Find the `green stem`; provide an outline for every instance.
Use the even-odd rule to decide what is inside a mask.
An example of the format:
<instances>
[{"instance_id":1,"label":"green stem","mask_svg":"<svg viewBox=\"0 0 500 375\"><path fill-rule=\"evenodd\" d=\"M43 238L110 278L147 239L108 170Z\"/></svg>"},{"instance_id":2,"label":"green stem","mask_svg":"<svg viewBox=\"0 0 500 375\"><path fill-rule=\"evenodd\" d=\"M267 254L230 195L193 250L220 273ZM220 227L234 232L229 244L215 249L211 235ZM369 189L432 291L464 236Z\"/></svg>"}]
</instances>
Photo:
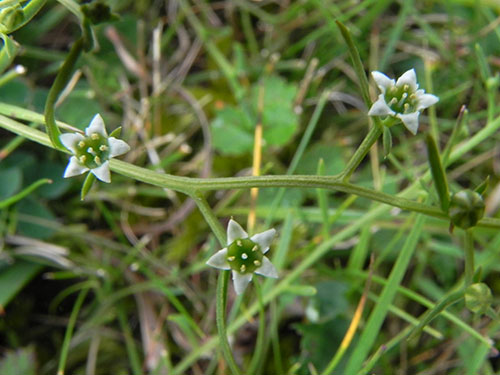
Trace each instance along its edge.
<instances>
[{"instance_id":1,"label":"green stem","mask_svg":"<svg viewBox=\"0 0 500 375\"><path fill-rule=\"evenodd\" d=\"M241 177L206 179L182 177L157 173L148 169L139 167L116 159L110 159L111 170L128 177L153 185L174 190L192 196L196 199L196 192L226 189L249 189L253 187L265 188L274 187L319 188L333 190L366 198L406 210L444 219L448 219L448 215L444 213L441 209L424 204L399 196L394 196L341 181L343 174L334 176L295 175L291 176L284 175L268 176ZM14 133L46 146L54 148L46 134L9 118L0 115L0 126ZM489 124L466 142L452 152L449 158L449 163L453 162L492 135L500 128L500 116L495 121ZM484 218L479 221L478 226L492 228L500 228L500 220L495 218ZM403 195L408 196L415 193L416 185L412 185ZM429 178L430 173L423 176L424 181ZM65 148L63 152L70 153Z\"/></svg>"},{"instance_id":2,"label":"green stem","mask_svg":"<svg viewBox=\"0 0 500 375\"><path fill-rule=\"evenodd\" d=\"M226 237L226 232L220 223L218 219L209 205L204 196L202 192L197 192L191 195L192 199L194 199L205 220L210 227L212 231L216 237L222 247L226 247L227 238Z\"/></svg>"},{"instance_id":3,"label":"green stem","mask_svg":"<svg viewBox=\"0 0 500 375\"><path fill-rule=\"evenodd\" d=\"M422 317L418 319L420 320L419 324L413 329L408 338L410 340L417 336L423 329L426 326L438 315L448 307L452 305L460 300L464 298L464 288L459 288L461 289L453 291L441 299L433 308L424 313Z\"/></svg>"},{"instance_id":4,"label":"green stem","mask_svg":"<svg viewBox=\"0 0 500 375\"><path fill-rule=\"evenodd\" d=\"M464 248L465 252L465 288L472 284L474 276L475 269L474 260L474 243L472 231L473 230L469 229L465 231L465 244Z\"/></svg>"},{"instance_id":5,"label":"green stem","mask_svg":"<svg viewBox=\"0 0 500 375\"><path fill-rule=\"evenodd\" d=\"M57 375L63 375L69 351L71 339L78 315L83 304L85 298L89 290L90 289L86 288L81 290L73 307L68 323L63 343L60 357L59 361Z\"/></svg>"},{"instance_id":6,"label":"green stem","mask_svg":"<svg viewBox=\"0 0 500 375\"><path fill-rule=\"evenodd\" d=\"M265 318L264 305L262 297L262 289L258 280L255 277L253 280L258 298L259 308L259 324L256 343L252 359L249 366L247 373L250 374L258 374L262 359L265 347L264 343L265 335Z\"/></svg>"},{"instance_id":7,"label":"green stem","mask_svg":"<svg viewBox=\"0 0 500 375\"><path fill-rule=\"evenodd\" d=\"M17 30L22 27L30 21L41 9L45 4L47 0L31 0L23 9L23 18L20 22L15 24L9 29L4 32L9 34Z\"/></svg>"},{"instance_id":8,"label":"green stem","mask_svg":"<svg viewBox=\"0 0 500 375\"><path fill-rule=\"evenodd\" d=\"M84 42L83 38L79 38L73 45L66 59L60 69L52 86L49 91L44 111L47 130L47 132L52 143L56 149L65 150L65 148L62 144L59 138L61 133L55 122L55 104L60 94L64 89L70 78L77 60L83 50Z\"/></svg>"},{"instance_id":9,"label":"green stem","mask_svg":"<svg viewBox=\"0 0 500 375\"><path fill-rule=\"evenodd\" d=\"M35 190L41 186L45 184L49 184L53 181L49 179L39 179L41 180L36 181L20 192L4 200L0 201L0 209L4 209L17 202L30 194Z\"/></svg>"},{"instance_id":10,"label":"green stem","mask_svg":"<svg viewBox=\"0 0 500 375\"><path fill-rule=\"evenodd\" d=\"M349 52L353 65L355 72L358 77L362 95L365 102L368 108L371 107L371 102L369 92L369 86L368 81L357 47L352 39L351 34L349 30L343 23L338 20L335 21L339 28L344 39L348 47Z\"/></svg>"},{"instance_id":11,"label":"green stem","mask_svg":"<svg viewBox=\"0 0 500 375\"><path fill-rule=\"evenodd\" d=\"M235 361L228 341L225 320L225 313L227 298L227 290L230 271L222 271L219 276L217 287L216 300L216 322L219 338L219 342L222 348L222 352L231 371L235 375L241 374L238 366Z\"/></svg>"},{"instance_id":12,"label":"green stem","mask_svg":"<svg viewBox=\"0 0 500 375\"><path fill-rule=\"evenodd\" d=\"M376 122L372 127L367 135L361 144L357 149L354 154L348 162L344 170L341 174L342 179L347 182L356 169L368 153L370 149L380 136L383 128Z\"/></svg>"},{"instance_id":13,"label":"green stem","mask_svg":"<svg viewBox=\"0 0 500 375\"><path fill-rule=\"evenodd\" d=\"M229 367L234 375L239 375L240 371L238 366L235 361L228 340L225 319L225 315L227 299L227 291L230 271L222 271L219 276L216 295L216 323L218 331L220 345L221 345L223 354ZM227 241L225 232L219 221L208 204L203 194L199 192L193 194L192 198L194 199L205 220L209 225L212 231L217 238L222 247L226 246Z\"/></svg>"},{"instance_id":14,"label":"green stem","mask_svg":"<svg viewBox=\"0 0 500 375\"><path fill-rule=\"evenodd\" d=\"M298 146L291 161L286 173L288 175L293 175L307 147L308 146L317 124L326 104L328 98L331 92L330 90L325 90L321 95L314 111ZM278 192L272 202L270 213L266 219L265 227L270 227L273 220L273 214L280 205L284 196L286 190L282 187Z\"/></svg>"},{"instance_id":15,"label":"green stem","mask_svg":"<svg viewBox=\"0 0 500 375\"><path fill-rule=\"evenodd\" d=\"M125 309L123 308L124 304L120 304L120 305L117 309L118 320L123 333L126 348L128 359L134 375L142 375L142 370L141 361L135 344L133 334L132 334L129 322L127 320Z\"/></svg>"}]
</instances>

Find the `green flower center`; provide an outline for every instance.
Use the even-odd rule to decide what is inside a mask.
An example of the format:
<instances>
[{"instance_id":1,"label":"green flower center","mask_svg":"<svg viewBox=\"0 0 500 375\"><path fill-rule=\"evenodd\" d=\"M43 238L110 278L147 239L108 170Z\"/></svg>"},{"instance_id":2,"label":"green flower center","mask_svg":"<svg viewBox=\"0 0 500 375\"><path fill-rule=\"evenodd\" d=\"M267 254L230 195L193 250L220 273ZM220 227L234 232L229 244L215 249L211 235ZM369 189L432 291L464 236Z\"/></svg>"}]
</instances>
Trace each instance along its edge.
<instances>
[{"instance_id":1,"label":"green flower center","mask_svg":"<svg viewBox=\"0 0 500 375\"><path fill-rule=\"evenodd\" d=\"M242 274L252 273L262 265L263 253L261 250L259 245L248 238L244 239L238 239L236 240L228 246L227 256L227 260L232 270L234 270Z\"/></svg>"},{"instance_id":2,"label":"green flower center","mask_svg":"<svg viewBox=\"0 0 500 375\"><path fill-rule=\"evenodd\" d=\"M418 104L417 95L413 91L410 86L406 84L401 86L393 86L386 91L385 96L385 100L387 104L394 112L403 114L415 112Z\"/></svg>"},{"instance_id":3,"label":"green flower center","mask_svg":"<svg viewBox=\"0 0 500 375\"><path fill-rule=\"evenodd\" d=\"M87 137L76 144L76 156L81 164L86 166L87 168L92 169L99 167L103 163L109 159L109 146L107 138L98 133L94 133Z\"/></svg>"}]
</instances>

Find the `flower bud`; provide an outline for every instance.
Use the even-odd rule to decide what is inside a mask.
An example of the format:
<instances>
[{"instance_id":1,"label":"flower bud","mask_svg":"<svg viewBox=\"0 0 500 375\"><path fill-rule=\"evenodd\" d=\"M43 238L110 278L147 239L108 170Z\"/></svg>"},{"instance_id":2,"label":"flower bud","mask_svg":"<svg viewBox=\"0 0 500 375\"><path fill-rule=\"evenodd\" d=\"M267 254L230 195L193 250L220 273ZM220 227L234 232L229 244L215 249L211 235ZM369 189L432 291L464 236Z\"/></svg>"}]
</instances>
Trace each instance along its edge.
<instances>
[{"instance_id":1,"label":"flower bud","mask_svg":"<svg viewBox=\"0 0 500 375\"><path fill-rule=\"evenodd\" d=\"M485 206L482 196L478 193L470 190L462 190L451 197L449 209L449 214L452 224L463 229L467 229L476 225L479 220L484 216Z\"/></svg>"},{"instance_id":2,"label":"flower bud","mask_svg":"<svg viewBox=\"0 0 500 375\"><path fill-rule=\"evenodd\" d=\"M465 295L465 303L467 308L474 313L478 313L482 314L486 312L490 307L492 299L492 293L489 287L484 283L475 283L466 288Z\"/></svg>"}]
</instances>

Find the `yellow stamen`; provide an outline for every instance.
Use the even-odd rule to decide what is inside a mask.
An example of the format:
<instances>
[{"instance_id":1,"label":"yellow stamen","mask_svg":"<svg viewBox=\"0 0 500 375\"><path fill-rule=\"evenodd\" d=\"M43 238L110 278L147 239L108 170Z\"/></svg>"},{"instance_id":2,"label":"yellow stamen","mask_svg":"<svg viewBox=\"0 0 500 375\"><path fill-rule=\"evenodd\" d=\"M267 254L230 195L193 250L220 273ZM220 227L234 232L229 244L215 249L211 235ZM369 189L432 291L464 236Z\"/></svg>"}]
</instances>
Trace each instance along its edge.
<instances>
[{"instance_id":1,"label":"yellow stamen","mask_svg":"<svg viewBox=\"0 0 500 375\"><path fill-rule=\"evenodd\" d=\"M246 271L246 266L245 265L241 265L240 270L242 273Z\"/></svg>"}]
</instances>

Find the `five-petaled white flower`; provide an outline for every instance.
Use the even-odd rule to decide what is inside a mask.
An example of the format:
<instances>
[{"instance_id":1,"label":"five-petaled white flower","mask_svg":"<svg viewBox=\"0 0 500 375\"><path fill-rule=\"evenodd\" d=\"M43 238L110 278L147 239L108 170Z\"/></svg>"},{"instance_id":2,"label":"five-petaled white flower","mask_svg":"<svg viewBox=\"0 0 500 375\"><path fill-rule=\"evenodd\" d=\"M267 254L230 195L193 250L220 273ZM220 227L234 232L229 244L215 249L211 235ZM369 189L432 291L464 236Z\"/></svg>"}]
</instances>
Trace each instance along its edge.
<instances>
[{"instance_id":1,"label":"five-petaled white flower","mask_svg":"<svg viewBox=\"0 0 500 375\"><path fill-rule=\"evenodd\" d=\"M231 219L227 228L227 246L212 256L206 263L210 266L225 270L232 270L233 281L236 293L241 294L252 279L254 272L261 275L273 278L278 278L278 274L275 268L268 258L264 255L269 249L269 247L276 233L274 228L250 237L248 235L237 222Z\"/></svg>"},{"instance_id":2,"label":"five-petaled white flower","mask_svg":"<svg viewBox=\"0 0 500 375\"><path fill-rule=\"evenodd\" d=\"M372 72L372 76L377 84L381 92L376 102L375 101L367 114L371 116L393 116L399 118L410 132L415 135L418 128L418 120L420 111L438 102L440 98L431 94L426 94L423 89L418 89L419 86L416 79L416 74L414 69L410 69L400 76L397 81L391 79L381 72L376 71Z\"/></svg>"},{"instance_id":3,"label":"five-petaled white flower","mask_svg":"<svg viewBox=\"0 0 500 375\"><path fill-rule=\"evenodd\" d=\"M82 174L90 170L99 180L109 183L110 179L109 159L116 156L124 154L130 150L129 145L125 142L114 137L109 137L106 131L103 119L99 114L96 114L85 131L85 136L79 133L65 133L60 136L60 140L65 147L73 153L64 173L64 178L70 177Z\"/></svg>"}]
</instances>

